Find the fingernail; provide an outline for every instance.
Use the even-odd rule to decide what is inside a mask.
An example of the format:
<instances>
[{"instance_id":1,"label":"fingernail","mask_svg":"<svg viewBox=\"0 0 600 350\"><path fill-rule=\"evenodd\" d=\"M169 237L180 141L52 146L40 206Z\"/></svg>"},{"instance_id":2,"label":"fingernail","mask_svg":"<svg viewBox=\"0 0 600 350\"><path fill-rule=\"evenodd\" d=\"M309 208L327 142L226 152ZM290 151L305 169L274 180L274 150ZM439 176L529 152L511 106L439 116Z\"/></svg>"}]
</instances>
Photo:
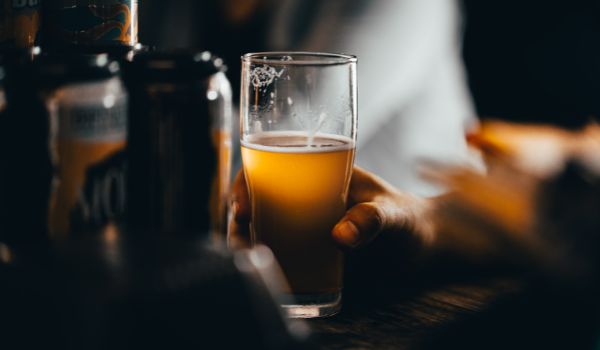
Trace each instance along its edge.
<instances>
[{"instance_id":1,"label":"fingernail","mask_svg":"<svg viewBox=\"0 0 600 350\"><path fill-rule=\"evenodd\" d=\"M335 226L334 231L336 231L336 236L346 245L353 247L357 246L359 242L360 238L359 232L356 226L350 221L347 220Z\"/></svg>"}]
</instances>

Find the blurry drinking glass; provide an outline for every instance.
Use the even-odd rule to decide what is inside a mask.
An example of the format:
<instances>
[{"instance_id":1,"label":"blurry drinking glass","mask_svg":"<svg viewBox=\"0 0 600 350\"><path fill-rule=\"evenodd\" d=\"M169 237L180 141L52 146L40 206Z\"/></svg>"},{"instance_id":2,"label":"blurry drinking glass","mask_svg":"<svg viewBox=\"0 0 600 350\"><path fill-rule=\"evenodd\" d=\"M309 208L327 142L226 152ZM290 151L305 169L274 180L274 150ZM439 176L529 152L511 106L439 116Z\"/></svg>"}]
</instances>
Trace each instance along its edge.
<instances>
[{"instance_id":1,"label":"blurry drinking glass","mask_svg":"<svg viewBox=\"0 0 600 350\"><path fill-rule=\"evenodd\" d=\"M290 317L319 317L332 315L340 311L343 269L343 257L331 237L332 228L345 213L347 206L347 197L353 164L356 137L357 105L356 57L336 54L292 52L248 53L242 57L241 136L243 166L252 207L251 224L251 239L253 243L264 243L272 249L288 281L291 302L282 306Z\"/></svg>"}]
</instances>

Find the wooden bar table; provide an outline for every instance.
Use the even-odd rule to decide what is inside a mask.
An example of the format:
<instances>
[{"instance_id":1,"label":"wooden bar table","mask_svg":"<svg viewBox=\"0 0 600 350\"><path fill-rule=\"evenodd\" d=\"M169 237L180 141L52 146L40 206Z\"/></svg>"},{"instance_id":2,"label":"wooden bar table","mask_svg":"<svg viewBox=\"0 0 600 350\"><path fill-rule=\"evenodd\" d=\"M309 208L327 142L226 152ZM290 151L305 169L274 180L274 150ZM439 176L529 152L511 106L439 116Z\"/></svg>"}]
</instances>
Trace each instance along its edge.
<instances>
[{"instance_id":1,"label":"wooden bar table","mask_svg":"<svg viewBox=\"0 0 600 350\"><path fill-rule=\"evenodd\" d=\"M455 349L465 350L526 349L600 349L600 303L594 286L564 279L548 270L537 271L526 264L518 266L485 266L448 259L417 270L407 264L403 272L401 263L391 266L390 260L379 250L376 254L347 263L342 312L330 318L308 320L319 348L328 350L341 349L416 349L420 350Z\"/></svg>"},{"instance_id":2,"label":"wooden bar table","mask_svg":"<svg viewBox=\"0 0 600 350\"><path fill-rule=\"evenodd\" d=\"M503 297L518 291L520 286L515 280L504 278L493 278L477 282L454 283L421 289L408 288L398 291L395 300L385 302L379 305L356 305L356 300L344 300L343 311L338 315L330 318L310 320L309 323L316 335L318 344L324 349L411 349L419 346L425 337L484 310L491 304Z\"/></svg>"}]
</instances>

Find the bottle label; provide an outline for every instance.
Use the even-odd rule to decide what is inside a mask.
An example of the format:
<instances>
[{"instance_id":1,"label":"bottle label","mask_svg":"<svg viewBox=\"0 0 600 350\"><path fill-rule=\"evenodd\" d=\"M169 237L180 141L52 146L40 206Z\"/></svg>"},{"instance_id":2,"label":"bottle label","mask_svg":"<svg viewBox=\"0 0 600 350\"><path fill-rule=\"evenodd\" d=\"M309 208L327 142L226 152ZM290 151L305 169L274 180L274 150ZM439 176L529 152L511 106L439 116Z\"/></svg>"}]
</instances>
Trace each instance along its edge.
<instances>
[{"instance_id":1,"label":"bottle label","mask_svg":"<svg viewBox=\"0 0 600 350\"><path fill-rule=\"evenodd\" d=\"M61 8L61 28L63 38L69 43L73 44L96 45L135 45L138 40L138 4L137 0L116 0L112 1L105 1L101 3L89 4L77 4L73 6Z\"/></svg>"},{"instance_id":2,"label":"bottle label","mask_svg":"<svg viewBox=\"0 0 600 350\"><path fill-rule=\"evenodd\" d=\"M124 140L126 135L127 119L126 117L127 113L125 101L114 102L114 97L111 96L105 99L110 99L113 106L110 109L103 106L89 105L79 105L64 107L59 110L60 117L59 122L59 138L67 140L77 140L81 142L93 142L100 143L113 140Z\"/></svg>"}]
</instances>

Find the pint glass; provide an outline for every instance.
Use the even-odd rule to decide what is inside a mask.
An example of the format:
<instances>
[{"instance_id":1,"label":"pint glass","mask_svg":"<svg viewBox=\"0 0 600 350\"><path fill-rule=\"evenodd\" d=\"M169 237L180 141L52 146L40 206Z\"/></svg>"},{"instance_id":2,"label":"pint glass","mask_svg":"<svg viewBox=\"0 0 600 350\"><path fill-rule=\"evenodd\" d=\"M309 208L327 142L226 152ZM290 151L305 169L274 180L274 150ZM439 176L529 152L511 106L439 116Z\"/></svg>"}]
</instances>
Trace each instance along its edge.
<instances>
[{"instance_id":1,"label":"pint glass","mask_svg":"<svg viewBox=\"0 0 600 350\"><path fill-rule=\"evenodd\" d=\"M241 124L241 139L243 166L252 208L250 229L252 242L265 244L272 249L288 281L290 302L282 306L290 317L321 317L335 314L340 310L343 269L343 257L331 237L331 230L347 210L347 196L353 163L356 137L357 107L356 57L347 55L294 52L249 53L242 57Z\"/></svg>"}]
</instances>

